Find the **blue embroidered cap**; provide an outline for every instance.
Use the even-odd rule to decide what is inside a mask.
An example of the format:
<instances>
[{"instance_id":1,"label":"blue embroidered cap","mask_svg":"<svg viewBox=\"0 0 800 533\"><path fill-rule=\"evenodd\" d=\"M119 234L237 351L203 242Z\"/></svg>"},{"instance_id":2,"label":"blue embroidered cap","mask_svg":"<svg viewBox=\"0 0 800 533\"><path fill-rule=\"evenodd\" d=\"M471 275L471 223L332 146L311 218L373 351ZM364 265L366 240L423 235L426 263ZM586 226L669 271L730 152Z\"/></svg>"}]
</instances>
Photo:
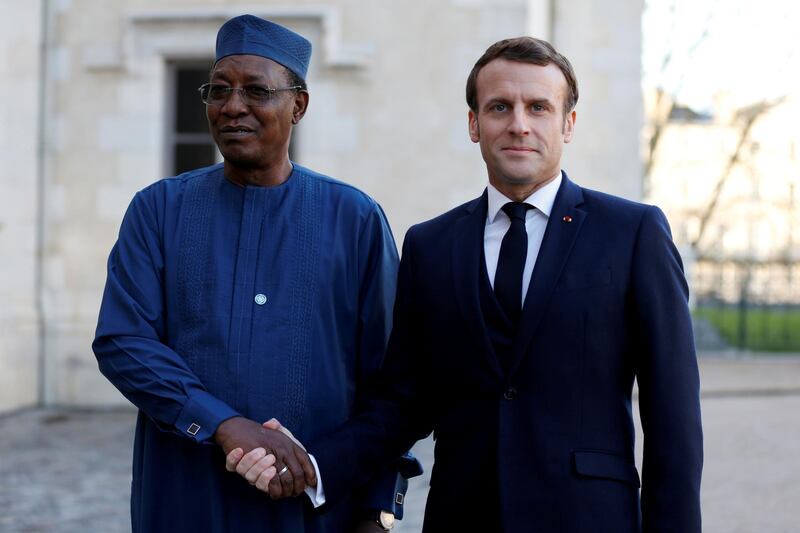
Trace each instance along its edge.
<instances>
[{"instance_id":1,"label":"blue embroidered cap","mask_svg":"<svg viewBox=\"0 0 800 533\"><path fill-rule=\"evenodd\" d=\"M305 81L311 54L311 43L300 35L278 24L248 14L229 19L220 29L217 35L216 48L216 61L231 55L256 55L270 59L282 65Z\"/></svg>"}]
</instances>

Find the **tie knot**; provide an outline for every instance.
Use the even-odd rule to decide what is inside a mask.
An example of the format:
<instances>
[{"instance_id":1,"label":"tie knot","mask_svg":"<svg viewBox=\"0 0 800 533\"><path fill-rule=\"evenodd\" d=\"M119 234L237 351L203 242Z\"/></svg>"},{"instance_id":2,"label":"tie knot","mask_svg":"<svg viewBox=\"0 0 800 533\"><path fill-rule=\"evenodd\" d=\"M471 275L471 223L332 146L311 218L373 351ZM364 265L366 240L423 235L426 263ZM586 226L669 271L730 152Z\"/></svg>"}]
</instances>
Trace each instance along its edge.
<instances>
[{"instance_id":1,"label":"tie knot","mask_svg":"<svg viewBox=\"0 0 800 533\"><path fill-rule=\"evenodd\" d=\"M520 220L524 222L527 210L533 207L529 204L521 202L508 202L502 206L502 210L507 214L509 218L513 220L516 219Z\"/></svg>"}]
</instances>

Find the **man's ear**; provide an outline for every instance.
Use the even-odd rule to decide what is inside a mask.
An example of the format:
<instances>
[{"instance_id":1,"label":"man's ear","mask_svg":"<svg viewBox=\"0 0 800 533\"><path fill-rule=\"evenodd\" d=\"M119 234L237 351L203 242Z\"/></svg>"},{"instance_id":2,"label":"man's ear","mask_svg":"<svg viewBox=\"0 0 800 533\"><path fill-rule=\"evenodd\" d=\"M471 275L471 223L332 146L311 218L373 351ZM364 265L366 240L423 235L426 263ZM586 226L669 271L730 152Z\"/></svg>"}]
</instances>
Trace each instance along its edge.
<instances>
[{"instance_id":1,"label":"man's ear","mask_svg":"<svg viewBox=\"0 0 800 533\"><path fill-rule=\"evenodd\" d=\"M574 128L576 117L576 112L574 109L569 113L568 113L565 119L562 131L563 133L564 143L569 143L572 139L574 132Z\"/></svg>"},{"instance_id":2,"label":"man's ear","mask_svg":"<svg viewBox=\"0 0 800 533\"><path fill-rule=\"evenodd\" d=\"M470 138L473 143L478 143L480 139L480 134L478 121L476 112L469 110L468 115L468 126Z\"/></svg>"},{"instance_id":3,"label":"man's ear","mask_svg":"<svg viewBox=\"0 0 800 533\"><path fill-rule=\"evenodd\" d=\"M309 102L310 96L307 90L298 90L294 97L294 103L292 117L292 124L297 124L302 119L306 112Z\"/></svg>"}]
</instances>

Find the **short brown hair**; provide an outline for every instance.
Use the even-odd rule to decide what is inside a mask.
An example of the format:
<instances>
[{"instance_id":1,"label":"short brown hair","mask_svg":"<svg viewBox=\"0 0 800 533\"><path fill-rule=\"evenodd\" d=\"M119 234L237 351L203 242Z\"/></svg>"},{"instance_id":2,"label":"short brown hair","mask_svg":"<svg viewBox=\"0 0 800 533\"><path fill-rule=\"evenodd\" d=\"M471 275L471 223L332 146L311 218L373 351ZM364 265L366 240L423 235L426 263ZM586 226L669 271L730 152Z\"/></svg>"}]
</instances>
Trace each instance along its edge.
<instances>
[{"instance_id":1,"label":"short brown hair","mask_svg":"<svg viewBox=\"0 0 800 533\"><path fill-rule=\"evenodd\" d=\"M557 51L549 42L539 39L525 36L516 38L502 40L491 45L475 64L467 79L466 90L466 96L467 104L473 112L478 112L477 91L476 83L479 71L492 60L500 58L544 66L554 64L561 70L567 82L568 91L564 104L564 117L575 107L578 100L578 88L574 71L568 59Z\"/></svg>"}]
</instances>

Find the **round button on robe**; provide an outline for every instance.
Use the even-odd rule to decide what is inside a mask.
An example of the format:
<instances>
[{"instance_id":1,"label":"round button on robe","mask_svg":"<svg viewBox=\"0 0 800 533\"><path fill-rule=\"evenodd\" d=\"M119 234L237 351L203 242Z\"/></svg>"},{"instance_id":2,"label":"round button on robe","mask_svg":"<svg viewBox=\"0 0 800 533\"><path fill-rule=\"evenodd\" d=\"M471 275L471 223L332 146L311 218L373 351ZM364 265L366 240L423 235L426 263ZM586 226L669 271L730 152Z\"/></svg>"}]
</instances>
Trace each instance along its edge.
<instances>
[{"instance_id":1,"label":"round button on robe","mask_svg":"<svg viewBox=\"0 0 800 533\"><path fill-rule=\"evenodd\" d=\"M257 305L263 305L267 302L267 297L263 294L258 293L255 297L254 300Z\"/></svg>"},{"instance_id":2,"label":"round button on robe","mask_svg":"<svg viewBox=\"0 0 800 533\"><path fill-rule=\"evenodd\" d=\"M517 396L517 390L513 387L509 387L504 391L503 395L505 399L510 401L514 400Z\"/></svg>"}]
</instances>

